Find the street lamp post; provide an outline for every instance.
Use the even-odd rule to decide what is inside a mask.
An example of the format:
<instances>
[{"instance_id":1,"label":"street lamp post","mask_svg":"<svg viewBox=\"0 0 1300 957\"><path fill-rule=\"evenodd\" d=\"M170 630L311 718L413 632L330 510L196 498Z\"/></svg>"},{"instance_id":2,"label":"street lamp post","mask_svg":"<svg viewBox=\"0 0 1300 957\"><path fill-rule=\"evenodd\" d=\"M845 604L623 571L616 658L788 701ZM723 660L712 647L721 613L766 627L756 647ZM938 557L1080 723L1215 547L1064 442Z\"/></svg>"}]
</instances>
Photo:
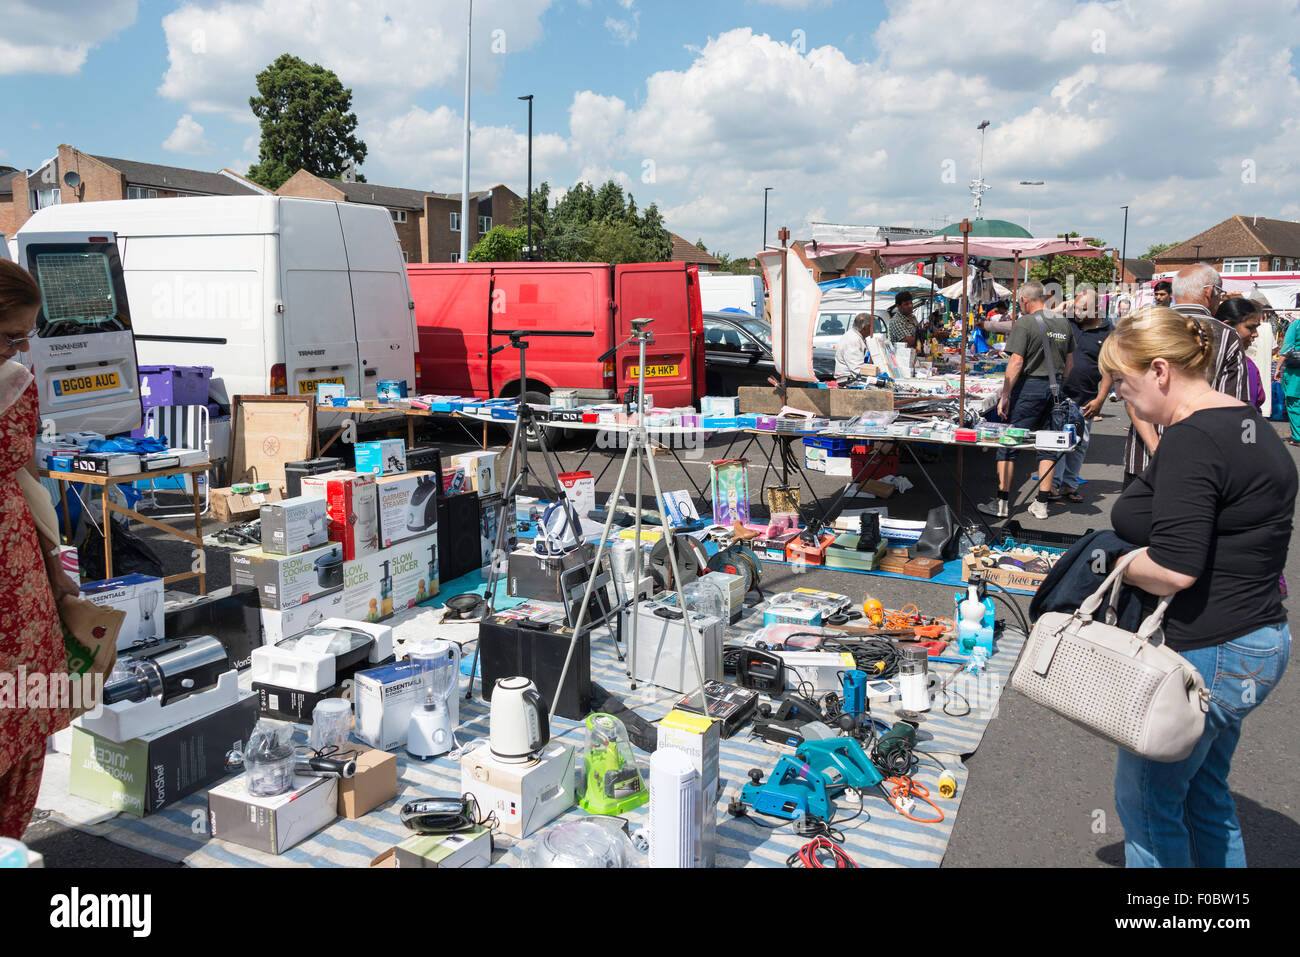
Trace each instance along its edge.
<instances>
[{"instance_id":1,"label":"street lamp post","mask_svg":"<svg viewBox=\"0 0 1300 957\"><path fill-rule=\"evenodd\" d=\"M1120 277L1122 283L1124 279L1124 272L1126 268L1126 247L1127 225L1129 206L1125 204L1122 208L1124 212L1123 234L1122 241L1120 263Z\"/></svg>"},{"instance_id":2,"label":"street lamp post","mask_svg":"<svg viewBox=\"0 0 1300 957\"><path fill-rule=\"evenodd\" d=\"M766 250L766 242L768 219L768 193L774 189L771 187L764 188L764 210L763 241L762 250Z\"/></svg>"},{"instance_id":3,"label":"street lamp post","mask_svg":"<svg viewBox=\"0 0 1300 957\"><path fill-rule=\"evenodd\" d=\"M527 201L526 226L527 232L525 261L532 261L533 257L531 227L532 175L533 119L533 94L518 97L518 99L528 101L528 150L527 173Z\"/></svg>"},{"instance_id":4,"label":"street lamp post","mask_svg":"<svg viewBox=\"0 0 1300 957\"><path fill-rule=\"evenodd\" d=\"M465 95L463 146L463 156L460 252L458 260L462 263L468 262L468 241L470 162L471 119L470 114L471 51L472 35L472 0L468 0L466 52Z\"/></svg>"},{"instance_id":5,"label":"street lamp post","mask_svg":"<svg viewBox=\"0 0 1300 957\"><path fill-rule=\"evenodd\" d=\"M1032 236L1032 224L1032 187L1029 196L1028 230ZM1045 181L1020 181L1018 185L1030 187L1045 186Z\"/></svg>"}]
</instances>

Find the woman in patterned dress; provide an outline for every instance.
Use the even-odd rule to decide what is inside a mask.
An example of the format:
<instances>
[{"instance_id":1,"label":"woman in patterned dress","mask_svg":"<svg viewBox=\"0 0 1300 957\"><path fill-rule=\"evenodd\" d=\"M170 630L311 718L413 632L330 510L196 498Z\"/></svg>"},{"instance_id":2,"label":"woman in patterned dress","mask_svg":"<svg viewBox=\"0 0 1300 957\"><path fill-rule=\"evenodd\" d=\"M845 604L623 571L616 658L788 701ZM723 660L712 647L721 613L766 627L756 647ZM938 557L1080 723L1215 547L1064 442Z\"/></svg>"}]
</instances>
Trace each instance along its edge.
<instances>
[{"instance_id":1,"label":"woman in patterned dress","mask_svg":"<svg viewBox=\"0 0 1300 957\"><path fill-rule=\"evenodd\" d=\"M16 476L21 469L34 470L34 445L39 423L37 388L31 374L13 358L29 348L28 341L34 330L41 299L40 288L25 270L9 261L0 261L0 580L0 837L21 839L34 809L44 764L47 736L68 724L67 708L32 706L17 693L17 682L23 680L28 694L38 686L33 681L52 687L45 677L67 674L67 656L55 602L64 594L78 595L78 587L62 572L57 544L39 534Z\"/></svg>"}]
</instances>

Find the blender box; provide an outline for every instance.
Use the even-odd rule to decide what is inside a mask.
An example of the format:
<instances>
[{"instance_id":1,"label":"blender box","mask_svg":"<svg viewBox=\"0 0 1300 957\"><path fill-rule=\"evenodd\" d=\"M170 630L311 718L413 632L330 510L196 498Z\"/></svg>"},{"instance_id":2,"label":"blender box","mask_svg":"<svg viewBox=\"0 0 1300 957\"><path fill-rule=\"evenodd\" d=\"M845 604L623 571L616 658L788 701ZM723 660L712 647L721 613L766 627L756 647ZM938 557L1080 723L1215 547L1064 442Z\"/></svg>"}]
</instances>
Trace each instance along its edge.
<instances>
[{"instance_id":1,"label":"blender box","mask_svg":"<svg viewBox=\"0 0 1300 957\"><path fill-rule=\"evenodd\" d=\"M355 472L340 471L303 477L301 481L302 495L327 500L329 539L343 545L343 558L350 561L375 553L379 547L378 498L374 475L363 475Z\"/></svg>"},{"instance_id":2,"label":"blender box","mask_svg":"<svg viewBox=\"0 0 1300 957\"><path fill-rule=\"evenodd\" d=\"M497 479L497 452L479 451L454 456L451 461L453 465L463 467L465 471L464 489L475 491L482 495L490 494L499 491Z\"/></svg>"},{"instance_id":3,"label":"blender box","mask_svg":"<svg viewBox=\"0 0 1300 957\"><path fill-rule=\"evenodd\" d=\"M437 531L437 504L440 488L440 477L428 471L412 471L376 477L380 544L382 548L387 548L423 534Z\"/></svg>"},{"instance_id":4,"label":"blender box","mask_svg":"<svg viewBox=\"0 0 1300 957\"><path fill-rule=\"evenodd\" d=\"M292 555L325 545L329 540L326 502L319 497L300 496L262 505L260 515L262 549L269 554Z\"/></svg>"},{"instance_id":5,"label":"blender box","mask_svg":"<svg viewBox=\"0 0 1300 957\"><path fill-rule=\"evenodd\" d=\"M354 737L372 747L386 752L405 746L410 716L416 701L419 680L414 666L404 659L399 662L358 672L354 677L353 697L355 709ZM449 696L447 702L453 726L458 724L461 695L459 685Z\"/></svg>"},{"instance_id":6,"label":"blender box","mask_svg":"<svg viewBox=\"0 0 1300 957\"><path fill-rule=\"evenodd\" d=\"M344 584L343 546L337 542L292 556L270 555L259 547L233 553L231 557L231 582L234 587L256 587L262 608L277 610L293 608L342 589Z\"/></svg>"},{"instance_id":7,"label":"blender box","mask_svg":"<svg viewBox=\"0 0 1300 957\"><path fill-rule=\"evenodd\" d=\"M81 584L81 597L98 605L122 610L126 616L117 638L117 649L123 649L138 642L163 637L165 632L164 599L164 583L162 579L136 574L100 581Z\"/></svg>"},{"instance_id":8,"label":"blender box","mask_svg":"<svg viewBox=\"0 0 1300 957\"><path fill-rule=\"evenodd\" d=\"M256 722L256 698L247 691L236 702L207 715L119 743L80 727L73 726L69 794L139 817L157 811L226 777L223 760L230 749L241 750Z\"/></svg>"},{"instance_id":9,"label":"blender box","mask_svg":"<svg viewBox=\"0 0 1300 957\"><path fill-rule=\"evenodd\" d=\"M496 813L502 832L516 838L526 837L572 807L575 800L575 750L569 746L551 740L532 761L521 764L498 760L487 747L480 746L461 758L461 793L473 793L483 814Z\"/></svg>"},{"instance_id":10,"label":"blender box","mask_svg":"<svg viewBox=\"0 0 1300 957\"><path fill-rule=\"evenodd\" d=\"M701 715L673 709L657 724L657 749L676 748L687 755L698 772L701 786L701 799L694 810L699 817L701 844L696 850L696 867L713 867L716 853L717 839L717 802L721 792L719 769L720 723Z\"/></svg>"},{"instance_id":11,"label":"blender box","mask_svg":"<svg viewBox=\"0 0 1300 957\"><path fill-rule=\"evenodd\" d=\"M406 448L405 441L401 439L384 439L378 441L363 443L357 443L354 447L355 451L356 473L380 476L406 472Z\"/></svg>"},{"instance_id":12,"label":"blender box","mask_svg":"<svg viewBox=\"0 0 1300 957\"><path fill-rule=\"evenodd\" d=\"M280 610L260 608L260 628L263 644L273 645L287 638L301 634L329 618L344 618L344 603L345 595L343 591L336 591L327 595L297 606Z\"/></svg>"},{"instance_id":13,"label":"blender box","mask_svg":"<svg viewBox=\"0 0 1300 957\"><path fill-rule=\"evenodd\" d=\"M248 789L250 775L245 773L208 791L208 824L211 837L275 855L279 855L334 821L337 817L338 779L295 775L293 788L282 794L266 797L251 795Z\"/></svg>"},{"instance_id":14,"label":"blender box","mask_svg":"<svg viewBox=\"0 0 1300 957\"><path fill-rule=\"evenodd\" d=\"M437 534L427 534L357 560L345 562L344 577L345 617L353 620L374 622L387 619L397 611L413 608L437 595L439 588Z\"/></svg>"}]
</instances>

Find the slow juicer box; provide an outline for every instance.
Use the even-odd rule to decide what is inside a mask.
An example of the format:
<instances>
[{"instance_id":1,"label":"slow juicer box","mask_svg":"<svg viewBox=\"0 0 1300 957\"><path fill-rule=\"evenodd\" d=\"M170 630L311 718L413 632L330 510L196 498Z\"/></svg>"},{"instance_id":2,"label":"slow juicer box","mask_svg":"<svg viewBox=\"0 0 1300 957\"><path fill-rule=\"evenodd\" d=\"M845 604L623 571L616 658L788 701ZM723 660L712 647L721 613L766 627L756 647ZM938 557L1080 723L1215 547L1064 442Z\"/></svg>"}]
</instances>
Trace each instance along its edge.
<instances>
[{"instance_id":1,"label":"slow juicer box","mask_svg":"<svg viewBox=\"0 0 1300 957\"><path fill-rule=\"evenodd\" d=\"M430 533L357 560L345 562L344 574L345 580L344 595L345 617L353 620L374 622L389 618L397 611L412 608L429 600L439 593L437 535Z\"/></svg>"}]
</instances>

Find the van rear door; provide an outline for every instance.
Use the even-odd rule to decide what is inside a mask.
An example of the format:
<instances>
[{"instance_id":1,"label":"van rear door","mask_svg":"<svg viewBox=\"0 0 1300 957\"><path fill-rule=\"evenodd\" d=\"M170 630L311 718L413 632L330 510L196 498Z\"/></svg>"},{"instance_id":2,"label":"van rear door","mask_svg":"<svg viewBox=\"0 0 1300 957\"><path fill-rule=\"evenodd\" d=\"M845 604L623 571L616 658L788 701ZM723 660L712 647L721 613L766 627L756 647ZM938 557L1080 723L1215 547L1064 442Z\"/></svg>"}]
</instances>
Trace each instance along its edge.
<instances>
[{"instance_id":1,"label":"van rear door","mask_svg":"<svg viewBox=\"0 0 1300 957\"><path fill-rule=\"evenodd\" d=\"M281 272L283 353L288 394L314 394L320 382L343 383L349 396L360 396L362 391L349 269L337 203L281 198L279 204L279 268Z\"/></svg>"},{"instance_id":2,"label":"van rear door","mask_svg":"<svg viewBox=\"0 0 1300 957\"><path fill-rule=\"evenodd\" d=\"M35 277L41 288L43 300L29 354L19 354L36 375L42 419L53 421L58 432L91 431L111 436L137 428L142 419L134 338L122 267L114 233L108 232L27 232L19 235L19 262Z\"/></svg>"},{"instance_id":3,"label":"van rear door","mask_svg":"<svg viewBox=\"0 0 1300 957\"><path fill-rule=\"evenodd\" d=\"M405 266L391 217L386 208L339 203L337 209L342 227L349 267L352 301L362 377L361 396L374 397L379 380L404 380L413 393L415 389L415 322Z\"/></svg>"},{"instance_id":4,"label":"van rear door","mask_svg":"<svg viewBox=\"0 0 1300 957\"><path fill-rule=\"evenodd\" d=\"M651 318L655 320L648 328L654 333L654 343L647 348L645 389L658 406L692 406L695 400L697 375L703 384L703 355L702 322L697 272L684 264L663 262L621 265L615 268L617 303L616 335L622 340L632 333L630 321L635 318ZM638 349L633 345L622 347L616 357L618 395L635 386L638 374Z\"/></svg>"}]
</instances>

